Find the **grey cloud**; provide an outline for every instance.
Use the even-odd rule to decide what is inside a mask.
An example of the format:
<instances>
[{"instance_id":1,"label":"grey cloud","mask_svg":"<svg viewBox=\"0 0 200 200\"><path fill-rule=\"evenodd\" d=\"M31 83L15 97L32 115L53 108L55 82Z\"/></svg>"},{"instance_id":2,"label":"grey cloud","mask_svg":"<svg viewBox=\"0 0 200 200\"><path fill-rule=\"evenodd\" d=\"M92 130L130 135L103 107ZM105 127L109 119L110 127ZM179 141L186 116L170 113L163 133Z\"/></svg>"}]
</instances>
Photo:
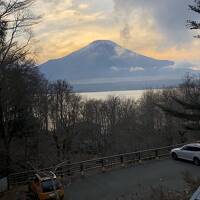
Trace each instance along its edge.
<instances>
[{"instance_id":1,"label":"grey cloud","mask_svg":"<svg viewBox=\"0 0 200 200\"><path fill-rule=\"evenodd\" d=\"M127 24L125 24L123 28L120 32L120 38L123 40L121 41L128 42L130 40L131 36L131 33L130 26L127 22Z\"/></svg>"},{"instance_id":2,"label":"grey cloud","mask_svg":"<svg viewBox=\"0 0 200 200\"><path fill-rule=\"evenodd\" d=\"M183 42L190 41L192 38L192 33L188 30L186 28L186 21L189 17L189 13L188 4L192 3L187 0L114 0L115 6L114 8L117 15L124 17L121 19L124 20L124 24L127 24L130 19L131 14L137 11L138 9L146 11L152 16L156 24L156 28L168 39L168 43L171 44L175 43L180 44ZM144 11L144 15L143 18L144 20L146 16Z\"/></svg>"},{"instance_id":3,"label":"grey cloud","mask_svg":"<svg viewBox=\"0 0 200 200\"><path fill-rule=\"evenodd\" d=\"M185 69L187 70L192 69L190 70L198 68L200 66L198 64L189 62L190 61L178 61L180 62L176 62L174 65L165 67L164 69L175 69L173 70L178 69Z\"/></svg>"},{"instance_id":4,"label":"grey cloud","mask_svg":"<svg viewBox=\"0 0 200 200\"><path fill-rule=\"evenodd\" d=\"M58 4L63 2L63 0L51 0L45 1L47 0L41 0L45 3L52 4Z\"/></svg>"},{"instance_id":5,"label":"grey cloud","mask_svg":"<svg viewBox=\"0 0 200 200\"><path fill-rule=\"evenodd\" d=\"M65 0L38 0L38 3L41 2L41 6L45 6L44 7L43 9L48 11L49 12L53 11L57 9L61 9L64 10L68 8L72 5L73 0L63 1Z\"/></svg>"}]
</instances>

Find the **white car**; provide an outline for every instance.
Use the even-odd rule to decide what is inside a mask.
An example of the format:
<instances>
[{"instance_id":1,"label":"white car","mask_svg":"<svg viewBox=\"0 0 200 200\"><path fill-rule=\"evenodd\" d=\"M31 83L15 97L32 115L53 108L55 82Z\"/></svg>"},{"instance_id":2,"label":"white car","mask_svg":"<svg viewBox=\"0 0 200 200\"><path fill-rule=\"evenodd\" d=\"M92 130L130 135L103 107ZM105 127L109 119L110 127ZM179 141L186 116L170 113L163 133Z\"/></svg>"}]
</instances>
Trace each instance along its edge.
<instances>
[{"instance_id":1,"label":"white car","mask_svg":"<svg viewBox=\"0 0 200 200\"><path fill-rule=\"evenodd\" d=\"M194 144L189 144L182 146L184 147L176 148L171 150L171 154L172 158L176 160L177 159L182 159L194 162L195 165L200 165L200 143L192 143Z\"/></svg>"},{"instance_id":2,"label":"white car","mask_svg":"<svg viewBox=\"0 0 200 200\"><path fill-rule=\"evenodd\" d=\"M200 200L200 186L192 196L190 199L191 200Z\"/></svg>"}]
</instances>

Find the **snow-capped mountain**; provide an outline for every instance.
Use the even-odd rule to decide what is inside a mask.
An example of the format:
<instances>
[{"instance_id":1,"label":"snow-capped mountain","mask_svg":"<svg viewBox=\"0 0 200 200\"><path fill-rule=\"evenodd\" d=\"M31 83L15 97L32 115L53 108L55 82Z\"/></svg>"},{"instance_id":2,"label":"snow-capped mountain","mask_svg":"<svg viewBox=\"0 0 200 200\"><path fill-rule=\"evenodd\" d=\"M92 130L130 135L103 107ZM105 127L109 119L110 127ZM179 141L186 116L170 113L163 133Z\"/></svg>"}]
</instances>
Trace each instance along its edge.
<instances>
[{"instance_id":1,"label":"snow-capped mountain","mask_svg":"<svg viewBox=\"0 0 200 200\"><path fill-rule=\"evenodd\" d=\"M159 60L144 56L136 53L124 48L113 42L108 40L99 40L93 42L87 46L65 57L58 59L49 61L45 63L40 66L41 72L50 80L64 79L70 82L77 89L84 90L108 90L109 84L119 84L121 81L122 85L126 82L130 84L130 82L140 82L142 81L146 83L150 78L152 82L166 79L168 75L170 76L172 75L176 77L174 79L180 78L180 71L177 71L177 74L174 74L173 68L174 62L166 60ZM96 85L96 88L90 89L90 85ZM101 89L100 84L103 85L103 89ZM84 88L78 87L84 85Z\"/></svg>"}]
</instances>

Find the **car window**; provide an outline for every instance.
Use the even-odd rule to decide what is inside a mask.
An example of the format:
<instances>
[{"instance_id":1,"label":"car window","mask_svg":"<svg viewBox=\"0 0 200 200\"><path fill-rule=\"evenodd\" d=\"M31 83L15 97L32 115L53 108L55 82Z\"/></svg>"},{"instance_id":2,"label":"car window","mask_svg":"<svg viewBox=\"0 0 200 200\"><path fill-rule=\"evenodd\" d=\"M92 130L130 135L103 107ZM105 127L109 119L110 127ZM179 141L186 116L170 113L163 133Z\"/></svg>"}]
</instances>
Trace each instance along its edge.
<instances>
[{"instance_id":1,"label":"car window","mask_svg":"<svg viewBox=\"0 0 200 200\"><path fill-rule=\"evenodd\" d=\"M188 147L188 151L195 151L195 147L189 146Z\"/></svg>"},{"instance_id":2,"label":"car window","mask_svg":"<svg viewBox=\"0 0 200 200\"><path fill-rule=\"evenodd\" d=\"M42 181L42 188L43 192L50 192L54 191L55 188L56 190L60 188L61 188L61 184L57 179L51 180L53 179L47 179L49 180Z\"/></svg>"},{"instance_id":3,"label":"car window","mask_svg":"<svg viewBox=\"0 0 200 200\"><path fill-rule=\"evenodd\" d=\"M198 147L196 147L196 151L200 151L200 148Z\"/></svg>"},{"instance_id":4,"label":"car window","mask_svg":"<svg viewBox=\"0 0 200 200\"><path fill-rule=\"evenodd\" d=\"M199 150L200 152L200 148L198 147L193 147L194 151L198 152Z\"/></svg>"},{"instance_id":5,"label":"car window","mask_svg":"<svg viewBox=\"0 0 200 200\"><path fill-rule=\"evenodd\" d=\"M190 151L200 151L200 148L191 146L185 146L181 149L183 150Z\"/></svg>"},{"instance_id":6,"label":"car window","mask_svg":"<svg viewBox=\"0 0 200 200\"><path fill-rule=\"evenodd\" d=\"M185 146L181 149L183 150L187 150L188 151L190 149L189 146Z\"/></svg>"}]
</instances>

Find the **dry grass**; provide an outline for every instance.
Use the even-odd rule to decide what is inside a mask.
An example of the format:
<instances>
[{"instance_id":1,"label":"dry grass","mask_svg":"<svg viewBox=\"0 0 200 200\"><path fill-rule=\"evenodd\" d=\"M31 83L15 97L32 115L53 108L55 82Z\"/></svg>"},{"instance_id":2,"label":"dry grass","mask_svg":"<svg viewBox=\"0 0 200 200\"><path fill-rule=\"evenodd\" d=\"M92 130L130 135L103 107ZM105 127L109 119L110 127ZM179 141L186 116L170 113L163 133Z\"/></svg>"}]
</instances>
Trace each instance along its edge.
<instances>
[{"instance_id":1,"label":"dry grass","mask_svg":"<svg viewBox=\"0 0 200 200\"><path fill-rule=\"evenodd\" d=\"M14 187L8 191L1 194L0 195L0 199L3 200L19 200L24 199L23 197L25 193L27 190L27 186L23 186L25 185L21 186L18 186Z\"/></svg>"}]
</instances>

